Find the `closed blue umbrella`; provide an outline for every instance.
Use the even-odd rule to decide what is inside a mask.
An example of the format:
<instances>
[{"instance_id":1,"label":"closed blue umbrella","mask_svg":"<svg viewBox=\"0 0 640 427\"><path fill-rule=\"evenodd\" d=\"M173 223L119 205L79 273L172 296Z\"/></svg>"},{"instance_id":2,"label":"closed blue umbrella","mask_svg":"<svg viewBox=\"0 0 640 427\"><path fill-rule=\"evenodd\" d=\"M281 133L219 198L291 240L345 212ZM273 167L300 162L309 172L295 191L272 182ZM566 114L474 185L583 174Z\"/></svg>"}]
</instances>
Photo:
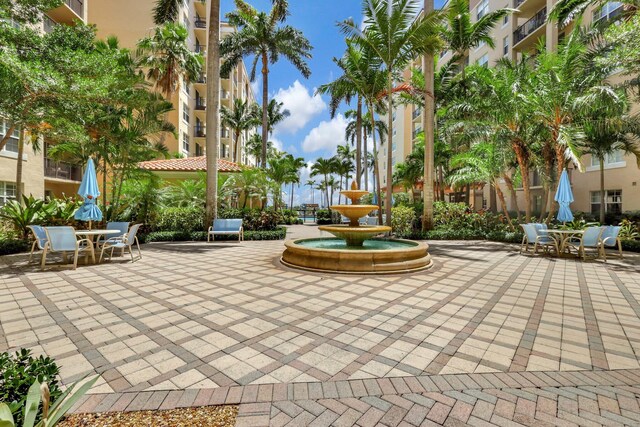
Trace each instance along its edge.
<instances>
[{"instance_id":1,"label":"closed blue umbrella","mask_svg":"<svg viewBox=\"0 0 640 427\"><path fill-rule=\"evenodd\" d=\"M565 222L573 221L574 217L569 206L574 200L568 175L566 169L562 172L554 199L559 205L559 209L556 217L558 221Z\"/></svg>"},{"instance_id":2,"label":"closed blue umbrella","mask_svg":"<svg viewBox=\"0 0 640 427\"><path fill-rule=\"evenodd\" d=\"M74 218L81 221L90 221L89 228L91 228L91 221L98 221L102 220L103 215L96 203L96 198L100 196L100 193L93 159L89 158L78 193L84 200L83 204L80 207L75 213Z\"/></svg>"}]
</instances>

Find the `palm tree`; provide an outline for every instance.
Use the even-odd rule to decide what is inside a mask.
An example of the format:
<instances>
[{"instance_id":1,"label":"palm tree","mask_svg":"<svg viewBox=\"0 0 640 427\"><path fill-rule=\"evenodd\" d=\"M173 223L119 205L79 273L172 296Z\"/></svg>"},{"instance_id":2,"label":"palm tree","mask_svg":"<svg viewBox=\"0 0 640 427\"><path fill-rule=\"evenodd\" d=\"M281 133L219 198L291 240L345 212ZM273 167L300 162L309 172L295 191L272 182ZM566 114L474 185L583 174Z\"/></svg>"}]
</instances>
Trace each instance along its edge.
<instances>
[{"instance_id":1,"label":"palm tree","mask_svg":"<svg viewBox=\"0 0 640 427\"><path fill-rule=\"evenodd\" d=\"M424 104L422 116L422 127L425 139L423 164L423 207L422 230L425 231L431 230L434 226L434 191L432 183L435 181L435 79L434 70L435 66L433 53L428 51L423 55L422 68L425 83L424 96ZM429 14L433 12L434 8L434 0L424 0L423 14Z\"/></svg>"},{"instance_id":2,"label":"palm tree","mask_svg":"<svg viewBox=\"0 0 640 427\"><path fill-rule=\"evenodd\" d=\"M207 62L207 82L207 104L206 115L207 131L205 143L206 147L207 185L206 202L206 224L210 223L217 217L218 179L218 153L220 140L219 117L220 78L216 78L220 75L220 0L211 0L208 23Z\"/></svg>"},{"instance_id":3,"label":"palm tree","mask_svg":"<svg viewBox=\"0 0 640 427\"><path fill-rule=\"evenodd\" d=\"M349 104L353 97L357 97L357 104L355 112L351 111L344 115L348 118L355 117L355 121L352 126L353 127L351 141L355 140L356 152L356 180L359 187L361 178L362 134L362 122L363 92L362 84L370 72L368 68L371 64L364 60L364 51L353 43L347 40L347 50L341 59L334 58L334 61L342 70L344 74L332 82L321 86L317 89L317 93L324 94L330 94L331 98L330 103L330 110L331 118L334 118L339 106L343 101Z\"/></svg>"},{"instance_id":4,"label":"palm tree","mask_svg":"<svg viewBox=\"0 0 640 427\"><path fill-rule=\"evenodd\" d=\"M339 24L344 33L358 42L372 50L384 65L387 81L388 126L389 130L388 139L389 148L392 146L392 139L393 119L392 115L393 97L393 81L395 73L404 68L415 56L429 53L433 54L438 51L440 46L439 29L440 13L434 12L416 18L420 6L416 0L369 0L363 6L363 10L365 29L361 31L359 25L350 20ZM385 204L387 226L391 226L392 172L392 149L387 149L387 188Z\"/></svg>"},{"instance_id":5,"label":"palm tree","mask_svg":"<svg viewBox=\"0 0 640 427\"><path fill-rule=\"evenodd\" d=\"M300 182L300 170L304 167L306 163L304 158L298 157L296 158L289 154L288 159L290 171L290 176L288 181L291 185L290 198L290 203L289 208L293 210L294 194L294 184L299 186Z\"/></svg>"},{"instance_id":6,"label":"palm tree","mask_svg":"<svg viewBox=\"0 0 640 427\"><path fill-rule=\"evenodd\" d=\"M180 6L184 4L184 0L157 0L155 6L153 10L153 20L156 25L161 25L170 22L174 22L178 19L180 8Z\"/></svg>"},{"instance_id":7,"label":"palm tree","mask_svg":"<svg viewBox=\"0 0 640 427\"><path fill-rule=\"evenodd\" d=\"M549 21L558 21L561 26L565 26L573 20L581 17L589 6L602 7L610 1L606 0L559 0L553 7L550 12L548 18ZM618 3L621 3L624 10L623 16L629 17L635 14L640 6L640 3L636 0L619 0Z\"/></svg>"},{"instance_id":8,"label":"palm tree","mask_svg":"<svg viewBox=\"0 0 640 427\"><path fill-rule=\"evenodd\" d=\"M204 61L201 54L192 52L187 46L188 32L186 28L180 24L172 23L166 23L161 26L155 28L152 36L146 37L139 41L137 47L137 63L140 68L147 69L147 78L155 83L155 87L167 97L171 96L177 89L181 76L187 82L197 80L201 73Z\"/></svg>"},{"instance_id":9,"label":"palm tree","mask_svg":"<svg viewBox=\"0 0 640 427\"><path fill-rule=\"evenodd\" d=\"M319 175L324 177L323 181L325 184L329 182L329 176L333 173L335 168L334 164L335 162L333 158L330 159L318 158L311 168L311 177L319 176ZM328 207L330 205L329 192L328 186L325 186L326 199L328 203Z\"/></svg>"},{"instance_id":10,"label":"palm tree","mask_svg":"<svg viewBox=\"0 0 640 427\"><path fill-rule=\"evenodd\" d=\"M283 121L292 114L287 109L283 109L284 103L278 102L274 99L269 101L267 109L267 131L269 136L271 136L276 125Z\"/></svg>"},{"instance_id":11,"label":"palm tree","mask_svg":"<svg viewBox=\"0 0 640 427\"><path fill-rule=\"evenodd\" d=\"M234 99L233 108L231 110L224 106L221 107L220 113L222 124L232 129L234 136L234 144L233 153L231 157L237 163L239 163L241 158L240 153L240 147L239 142L241 133L255 126L259 123L257 105L251 105L246 101L237 98Z\"/></svg>"},{"instance_id":12,"label":"palm tree","mask_svg":"<svg viewBox=\"0 0 640 427\"><path fill-rule=\"evenodd\" d=\"M489 141L474 144L470 150L454 156L452 160L452 167L456 168L449 177L448 181L452 186L469 185L481 182L489 183L495 189L504 214L510 227L513 229L505 198L500 185L500 181L510 166L513 153L508 146L502 144L498 141Z\"/></svg>"},{"instance_id":13,"label":"palm tree","mask_svg":"<svg viewBox=\"0 0 640 427\"><path fill-rule=\"evenodd\" d=\"M261 61L262 83L262 145L261 164L264 169L267 165L268 117L268 86L269 64L276 63L281 55L291 62L301 73L306 78L310 77L311 72L306 60L311 58L312 46L300 31L288 25L278 26L286 21L288 14L288 0L273 0L273 7L269 13L258 11L243 0L235 0L236 10L226 15L230 25L238 29L223 40L219 47L224 60L221 70L223 76L228 76L233 67L239 63L245 55L255 55L250 74L251 81L255 80L257 63Z\"/></svg>"},{"instance_id":14,"label":"palm tree","mask_svg":"<svg viewBox=\"0 0 640 427\"><path fill-rule=\"evenodd\" d=\"M582 96L575 101L580 115L579 122L585 137L582 142L582 148L585 153L597 158L600 172L600 203L599 220L601 224L605 223L606 204L605 193L605 158L617 151L635 155L639 168L640 166L640 117L636 114L630 114L630 104L624 89L608 87L603 80L603 84L592 87Z\"/></svg>"},{"instance_id":15,"label":"palm tree","mask_svg":"<svg viewBox=\"0 0 640 427\"><path fill-rule=\"evenodd\" d=\"M310 179L306 181L305 186L307 186L310 188L312 197L312 202L310 203L314 204L315 202L315 196L316 182L313 180Z\"/></svg>"}]
</instances>

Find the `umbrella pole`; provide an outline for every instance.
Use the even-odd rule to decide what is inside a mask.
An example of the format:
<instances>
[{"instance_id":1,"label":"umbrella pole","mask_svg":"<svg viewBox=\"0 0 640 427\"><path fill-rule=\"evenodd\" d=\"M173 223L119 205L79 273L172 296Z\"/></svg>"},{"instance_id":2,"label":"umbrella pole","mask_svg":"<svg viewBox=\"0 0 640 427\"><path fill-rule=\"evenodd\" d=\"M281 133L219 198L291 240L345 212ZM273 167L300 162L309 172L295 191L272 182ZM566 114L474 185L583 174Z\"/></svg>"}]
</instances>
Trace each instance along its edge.
<instances>
[{"instance_id":1,"label":"umbrella pole","mask_svg":"<svg viewBox=\"0 0 640 427\"><path fill-rule=\"evenodd\" d=\"M91 230L92 228L92 222L90 219L89 224L89 225L88 229Z\"/></svg>"}]
</instances>

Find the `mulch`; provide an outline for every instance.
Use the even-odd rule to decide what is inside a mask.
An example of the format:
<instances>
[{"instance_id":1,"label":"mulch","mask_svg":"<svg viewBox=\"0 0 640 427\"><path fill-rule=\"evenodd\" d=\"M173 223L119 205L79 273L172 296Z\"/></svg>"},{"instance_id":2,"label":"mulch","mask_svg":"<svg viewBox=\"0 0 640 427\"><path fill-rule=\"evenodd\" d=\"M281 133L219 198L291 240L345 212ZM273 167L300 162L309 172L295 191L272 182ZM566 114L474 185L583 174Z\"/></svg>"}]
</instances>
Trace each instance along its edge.
<instances>
[{"instance_id":1,"label":"mulch","mask_svg":"<svg viewBox=\"0 0 640 427\"><path fill-rule=\"evenodd\" d=\"M238 411L238 406L204 406L206 407L184 408L169 410L115 412L84 414L71 414L58 424L58 427L139 427L143 426L156 427L234 427Z\"/></svg>"}]
</instances>

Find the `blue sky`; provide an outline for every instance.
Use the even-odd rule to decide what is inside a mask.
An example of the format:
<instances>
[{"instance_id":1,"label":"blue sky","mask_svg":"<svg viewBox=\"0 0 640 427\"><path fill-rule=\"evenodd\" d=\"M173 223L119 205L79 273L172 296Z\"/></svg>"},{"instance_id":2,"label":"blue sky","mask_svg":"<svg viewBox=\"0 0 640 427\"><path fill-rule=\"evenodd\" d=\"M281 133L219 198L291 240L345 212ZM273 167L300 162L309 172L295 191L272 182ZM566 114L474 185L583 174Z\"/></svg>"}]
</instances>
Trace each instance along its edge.
<instances>
[{"instance_id":1,"label":"blue sky","mask_svg":"<svg viewBox=\"0 0 640 427\"><path fill-rule=\"evenodd\" d=\"M279 148L298 156L303 157L309 162L321 157L329 157L334 154L336 145L345 144L344 131L346 121L341 113L350 109L344 104L336 118L331 119L328 107L328 97L313 96L316 87L334 80L340 72L333 62L333 58L342 56L345 47L344 38L336 26L336 22L351 18L356 22L362 22L361 0L289 0L291 16L287 19L287 23L301 30L313 45L313 57L309 62L312 73L309 79L305 79L293 66L283 59L270 68L269 89L270 99L274 97L285 104L285 108L289 109L291 116L275 129L272 139ZM248 0L257 10L270 10L271 0ZM233 0L221 0L222 16L235 8ZM254 85L257 99L261 100L261 89L258 81ZM306 182L308 170L303 172L302 182ZM308 202L303 194L301 201L296 197L297 202ZM441 6L442 0L436 0L436 7ZM248 67L251 63L251 58L247 58ZM259 73L256 80L261 80Z\"/></svg>"}]
</instances>

